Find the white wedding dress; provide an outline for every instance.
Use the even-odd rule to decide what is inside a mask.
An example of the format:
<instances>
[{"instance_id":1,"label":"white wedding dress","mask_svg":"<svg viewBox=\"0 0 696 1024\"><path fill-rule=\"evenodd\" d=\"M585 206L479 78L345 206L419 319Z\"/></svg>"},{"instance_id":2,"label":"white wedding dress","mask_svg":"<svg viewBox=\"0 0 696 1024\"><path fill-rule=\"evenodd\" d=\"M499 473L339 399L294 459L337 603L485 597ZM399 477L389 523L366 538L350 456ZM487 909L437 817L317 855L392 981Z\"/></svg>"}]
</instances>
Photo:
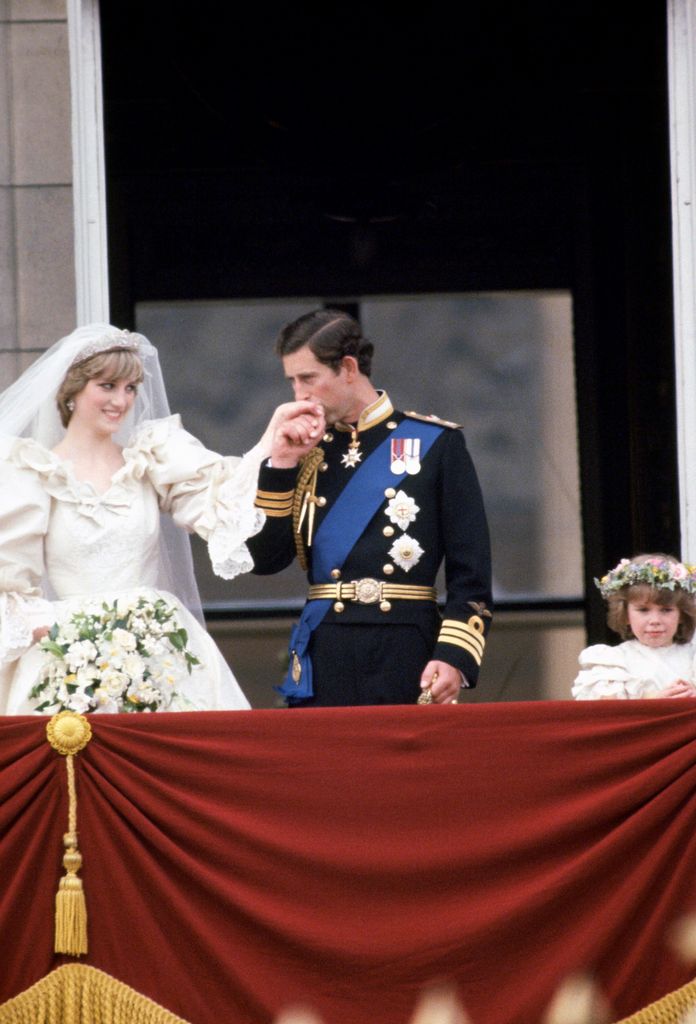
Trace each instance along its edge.
<instances>
[{"instance_id":1,"label":"white wedding dress","mask_svg":"<svg viewBox=\"0 0 696 1024\"><path fill-rule=\"evenodd\" d=\"M188 632L188 647L202 663L187 676L182 699L171 709L186 710L244 709L250 706L234 676L202 625L172 594L161 590L160 512L169 513L177 525L206 539L216 573L228 579L251 568L252 562L244 541L260 529L265 518L254 506L259 465L263 455L260 444L242 458L221 456L208 450L182 428L178 415L143 423L123 452L124 462L103 494L75 478L68 464L30 438L3 439L0 454L0 714L32 714L40 701L29 699L45 655L32 641L32 629L62 621L91 599L107 600L163 596L177 607L181 624Z\"/></svg>"}]
</instances>

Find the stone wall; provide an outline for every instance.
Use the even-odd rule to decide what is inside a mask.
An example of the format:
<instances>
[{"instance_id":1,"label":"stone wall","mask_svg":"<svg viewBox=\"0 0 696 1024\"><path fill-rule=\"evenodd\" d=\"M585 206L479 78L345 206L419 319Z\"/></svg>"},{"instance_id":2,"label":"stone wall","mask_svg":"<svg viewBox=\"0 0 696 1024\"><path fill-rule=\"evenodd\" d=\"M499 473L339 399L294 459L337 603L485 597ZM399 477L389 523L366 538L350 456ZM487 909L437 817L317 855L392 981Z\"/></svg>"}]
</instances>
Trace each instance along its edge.
<instances>
[{"instance_id":1,"label":"stone wall","mask_svg":"<svg viewBox=\"0 0 696 1024\"><path fill-rule=\"evenodd\" d=\"M75 327L75 288L69 51L66 0L0 0L0 388L5 388L34 357L35 353Z\"/></svg>"}]
</instances>

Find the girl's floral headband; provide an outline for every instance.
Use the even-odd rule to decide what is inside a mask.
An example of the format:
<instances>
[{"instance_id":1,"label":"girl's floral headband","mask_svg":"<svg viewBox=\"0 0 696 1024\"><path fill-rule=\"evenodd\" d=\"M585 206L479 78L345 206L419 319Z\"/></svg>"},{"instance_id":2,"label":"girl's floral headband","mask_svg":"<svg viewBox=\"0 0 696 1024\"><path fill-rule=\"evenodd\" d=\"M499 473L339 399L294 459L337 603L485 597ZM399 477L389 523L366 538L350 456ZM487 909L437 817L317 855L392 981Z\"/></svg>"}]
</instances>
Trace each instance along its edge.
<instances>
[{"instance_id":1,"label":"girl's floral headband","mask_svg":"<svg viewBox=\"0 0 696 1024\"><path fill-rule=\"evenodd\" d=\"M636 585L645 585L658 589L671 590L680 589L690 594L696 593L696 565L670 561L663 558L657 557L639 561L623 559L616 566L600 579L593 580L604 598L623 588Z\"/></svg>"}]
</instances>

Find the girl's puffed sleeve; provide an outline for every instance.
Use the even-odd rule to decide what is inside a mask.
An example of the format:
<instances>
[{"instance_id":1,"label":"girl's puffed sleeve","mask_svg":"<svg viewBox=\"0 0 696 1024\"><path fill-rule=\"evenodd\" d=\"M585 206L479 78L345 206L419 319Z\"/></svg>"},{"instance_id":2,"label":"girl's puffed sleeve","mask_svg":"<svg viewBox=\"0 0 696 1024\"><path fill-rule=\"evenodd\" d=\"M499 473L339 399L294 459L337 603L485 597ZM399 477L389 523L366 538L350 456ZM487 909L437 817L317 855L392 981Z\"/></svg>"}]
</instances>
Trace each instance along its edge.
<instances>
[{"instance_id":1,"label":"girl's puffed sleeve","mask_svg":"<svg viewBox=\"0 0 696 1024\"><path fill-rule=\"evenodd\" d=\"M41 596L41 582L44 566L44 537L48 527L50 500L37 475L29 469L24 469L3 458L0 462L0 665L14 661L32 645L32 633L37 626L52 624L53 619L51 605Z\"/></svg>"},{"instance_id":2,"label":"girl's puffed sleeve","mask_svg":"<svg viewBox=\"0 0 696 1024\"><path fill-rule=\"evenodd\" d=\"M259 444L242 457L224 456L207 449L182 427L180 417L175 415L161 420L149 421L141 427L132 445L124 451L124 458L135 465L137 475L147 475L158 494L161 509L170 514L177 525L202 537L207 543L214 571L220 577L230 579L252 569L253 562L245 541L261 529L266 518L254 505L260 463L266 454Z\"/></svg>"},{"instance_id":3,"label":"girl's puffed sleeve","mask_svg":"<svg viewBox=\"0 0 696 1024\"><path fill-rule=\"evenodd\" d=\"M640 694L633 692L636 681L629 672L624 645L611 646L599 644L591 646L583 650L579 656L580 671L572 685L572 697L577 700L586 700L606 698L619 699L629 699Z\"/></svg>"}]
</instances>

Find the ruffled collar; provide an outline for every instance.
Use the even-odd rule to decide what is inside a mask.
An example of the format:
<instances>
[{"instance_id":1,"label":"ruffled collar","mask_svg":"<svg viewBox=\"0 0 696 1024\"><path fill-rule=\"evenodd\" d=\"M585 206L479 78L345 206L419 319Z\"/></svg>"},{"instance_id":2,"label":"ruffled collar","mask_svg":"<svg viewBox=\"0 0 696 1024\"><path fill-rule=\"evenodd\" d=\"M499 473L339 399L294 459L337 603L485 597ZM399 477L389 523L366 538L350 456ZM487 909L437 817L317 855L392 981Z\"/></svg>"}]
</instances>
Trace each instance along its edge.
<instances>
[{"instance_id":1,"label":"ruffled collar","mask_svg":"<svg viewBox=\"0 0 696 1024\"><path fill-rule=\"evenodd\" d=\"M90 482L77 479L74 475L71 463L62 459L32 438L7 438L0 447L2 457L21 469L28 469L38 475L46 492L56 499L76 504L80 512L90 518L99 519L101 510L107 509L118 514L126 514L131 503L131 493L134 483L142 479L154 458L154 452L173 432L181 428L180 415L173 415L164 419L145 421L138 427L130 442L122 451L124 463L112 476L110 485L105 492L98 492Z\"/></svg>"}]
</instances>

